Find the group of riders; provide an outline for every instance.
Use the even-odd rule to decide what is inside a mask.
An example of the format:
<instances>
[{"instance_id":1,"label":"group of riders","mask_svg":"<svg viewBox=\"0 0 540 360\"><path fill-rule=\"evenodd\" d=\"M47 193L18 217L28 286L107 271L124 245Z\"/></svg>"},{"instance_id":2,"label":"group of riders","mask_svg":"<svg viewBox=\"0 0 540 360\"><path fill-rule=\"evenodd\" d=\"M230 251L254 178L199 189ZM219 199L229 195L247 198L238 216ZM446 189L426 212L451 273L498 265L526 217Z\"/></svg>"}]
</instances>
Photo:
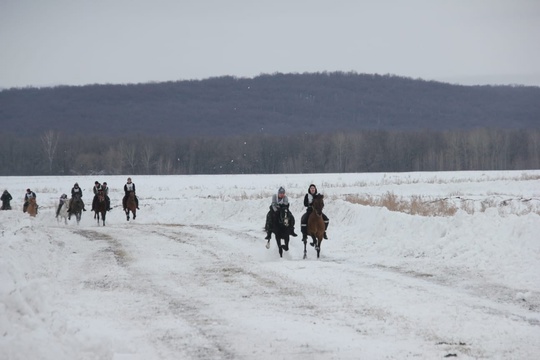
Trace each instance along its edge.
<instances>
[{"instance_id":1,"label":"group of riders","mask_svg":"<svg viewBox=\"0 0 540 360\"><path fill-rule=\"evenodd\" d=\"M269 211L266 217L265 231L267 232L266 240L271 239L273 220L279 212L280 208L284 207L289 208L289 201L284 188L280 187L277 193L272 196L272 200ZM310 184L307 192L304 197L304 204L306 210L301 219L301 230L304 242L307 238L307 223L309 216L313 210L312 203L315 196L319 195L317 188L314 184ZM95 181L93 189L94 196L92 204L92 211L96 211L99 195L103 194L106 204L106 210L111 211L110 205L109 190L107 182L100 183ZM136 206L139 210L139 204L137 196L135 194L135 185L129 177L124 187L125 193L122 202L124 211L126 210L127 202L130 192L134 192ZM10 203L12 197L6 189L1 196L2 206L1 210L11 210ZM71 190L71 199L82 199L83 194L82 190L76 182ZM36 194L27 188L23 210L25 213L30 198L36 198ZM296 237L297 235L294 230L295 218L289 210L291 220L289 224L289 235ZM67 199L67 195L62 193L56 212L56 217L58 217L61 208L63 204ZM328 239L326 232L329 222L328 218L324 213L322 214L325 226L324 239ZM82 210L87 211L84 207L84 202L82 202ZM72 211L68 207L68 212Z\"/></svg>"},{"instance_id":2,"label":"group of riders","mask_svg":"<svg viewBox=\"0 0 540 360\"><path fill-rule=\"evenodd\" d=\"M93 188L94 197L92 203L92 207L91 211L97 211L98 209L99 196L102 195L104 199L105 203L105 210L109 211L113 209L110 207L109 188L107 182L103 182L102 184L97 181L95 181ZM138 199L135 193L135 184L133 183L131 178L127 178L127 182L124 186L124 190L125 194L122 201L124 211L126 210L127 204L127 199L130 193L133 192L135 196L135 201L138 210L139 208ZM81 199L83 195L82 190L76 182L71 190L71 199L70 204L73 203L73 199ZM56 217L58 217L61 208L63 204L67 199L67 195L63 193L60 198L58 206L56 212ZM85 211L84 202L82 202L82 210ZM71 212L71 208L68 206L68 212Z\"/></svg>"},{"instance_id":3,"label":"group of riders","mask_svg":"<svg viewBox=\"0 0 540 360\"><path fill-rule=\"evenodd\" d=\"M99 195L103 193L106 205L106 210L108 211L112 210L110 206L109 189L106 181L101 184L97 181L95 181L93 189L94 196L92 204L92 211L97 211L97 204L99 200ZM122 201L124 210L126 210L127 204L127 199L131 191L135 196L135 201L137 209L139 209L139 204L138 199L135 193L135 184L133 183L131 178L127 178L127 182L124 186L124 190L125 194ZM2 203L1 210L11 210L10 201L13 199L8 190L4 190L0 199ZM78 183L75 183L71 191L71 201L67 204L73 204L73 199L82 199L83 193ZM23 212L26 212L29 204L29 200L32 198L36 199L36 194L29 187L26 191L24 198ZM56 217L58 217L61 208L64 202L68 200L68 196L66 194L62 194L59 201L56 211ZM86 211L84 204L81 200L82 206L82 210ZM72 211L68 206L68 212Z\"/></svg>"},{"instance_id":4,"label":"group of riders","mask_svg":"<svg viewBox=\"0 0 540 360\"><path fill-rule=\"evenodd\" d=\"M279 212L280 208L289 208L289 201L284 188L280 187L277 193L272 196L272 200L269 211L266 217L265 230L267 234L265 238L266 240L270 240L272 232L272 223ZM303 236L302 240L307 241L307 224L309 216L313 210L312 205L314 197L319 195L317 188L314 184L310 184L307 192L304 197L304 206L307 208L301 219L301 231ZM294 230L295 222L294 216L292 214L289 209L290 222L289 223L289 234L296 238L297 235ZM328 218L324 213L322 214L325 226L324 239L328 239L326 232L329 222Z\"/></svg>"}]
</instances>

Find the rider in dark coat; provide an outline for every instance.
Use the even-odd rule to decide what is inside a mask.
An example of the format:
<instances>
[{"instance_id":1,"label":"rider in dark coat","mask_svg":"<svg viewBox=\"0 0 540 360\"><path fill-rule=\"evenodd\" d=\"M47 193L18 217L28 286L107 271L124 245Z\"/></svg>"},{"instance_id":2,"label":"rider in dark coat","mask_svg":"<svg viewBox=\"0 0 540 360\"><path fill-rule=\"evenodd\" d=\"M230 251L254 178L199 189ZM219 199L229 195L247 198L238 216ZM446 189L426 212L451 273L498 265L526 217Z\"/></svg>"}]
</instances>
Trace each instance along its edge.
<instances>
[{"instance_id":1,"label":"rider in dark coat","mask_svg":"<svg viewBox=\"0 0 540 360\"><path fill-rule=\"evenodd\" d=\"M72 198L72 201L75 196L79 196L82 200L83 192L82 194L82 190L79 186L78 183L75 183L73 188L71 190L71 200ZM83 211L86 211L85 206L83 201ZM68 209L68 211L69 213L71 209ZM59 212L59 208L60 208L59 206L58 210Z\"/></svg>"},{"instance_id":2,"label":"rider in dark coat","mask_svg":"<svg viewBox=\"0 0 540 360\"><path fill-rule=\"evenodd\" d=\"M124 186L125 195L123 198L122 202L124 211L126 210L127 204L127 199L129 195L129 194L132 190L135 196L136 208L139 209L139 204L138 199L136 195L135 189L135 185L136 184L132 183L132 179L130 177L127 179L127 183Z\"/></svg>"},{"instance_id":3,"label":"rider in dark coat","mask_svg":"<svg viewBox=\"0 0 540 360\"><path fill-rule=\"evenodd\" d=\"M28 200L31 198L37 198L35 192L32 191L28 188L26 192L24 200L25 200L23 207L23 212L26 212L27 209L29 204Z\"/></svg>"},{"instance_id":4,"label":"rider in dark coat","mask_svg":"<svg viewBox=\"0 0 540 360\"><path fill-rule=\"evenodd\" d=\"M90 211L95 211L96 206L95 206L98 200L98 195L99 191L102 191L102 185L97 181L95 181L95 186L94 184L93 190L94 196L92 204L92 210Z\"/></svg>"},{"instance_id":5,"label":"rider in dark coat","mask_svg":"<svg viewBox=\"0 0 540 360\"><path fill-rule=\"evenodd\" d=\"M266 233L267 231L267 235L264 239L268 240L271 238L272 228L272 219L279 210L280 207L289 207L289 203L288 198L285 194L285 189L282 187L280 187L277 194L272 195L272 201L269 212L267 214L265 228ZM298 235L294 231L295 220L293 216L289 209L290 218L291 216L291 221L289 227L290 231L290 235L295 237Z\"/></svg>"},{"instance_id":6,"label":"rider in dark coat","mask_svg":"<svg viewBox=\"0 0 540 360\"><path fill-rule=\"evenodd\" d=\"M319 195L317 188L314 184L310 184L308 191L304 198L304 205L306 208L306 213L302 216L301 221L301 229L303 236L303 241L307 240L307 223L309 216L313 210L312 205L313 199L315 195ZM326 232L327 227L328 229L329 219L324 213L322 214L325 225L324 239L328 239Z\"/></svg>"},{"instance_id":7,"label":"rider in dark coat","mask_svg":"<svg viewBox=\"0 0 540 360\"><path fill-rule=\"evenodd\" d=\"M10 202L12 199L12 195L11 197L10 193L6 190L5 189L0 199L2 201L2 205L1 210L11 210Z\"/></svg>"},{"instance_id":8,"label":"rider in dark coat","mask_svg":"<svg viewBox=\"0 0 540 360\"><path fill-rule=\"evenodd\" d=\"M110 199L108 195L109 191L109 189L107 183L108 182L103 182L103 184L101 185L105 198L106 203L107 211L110 211L111 210L110 203Z\"/></svg>"}]
</instances>

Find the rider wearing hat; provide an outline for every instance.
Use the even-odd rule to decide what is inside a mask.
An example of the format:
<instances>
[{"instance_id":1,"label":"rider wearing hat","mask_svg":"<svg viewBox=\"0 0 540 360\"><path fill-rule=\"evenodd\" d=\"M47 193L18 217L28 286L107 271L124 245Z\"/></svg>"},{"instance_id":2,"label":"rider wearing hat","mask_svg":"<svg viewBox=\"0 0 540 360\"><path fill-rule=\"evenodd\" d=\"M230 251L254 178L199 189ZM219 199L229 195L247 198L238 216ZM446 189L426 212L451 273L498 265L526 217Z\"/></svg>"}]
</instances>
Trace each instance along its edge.
<instances>
[{"instance_id":1,"label":"rider wearing hat","mask_svg":"<svg viewBox=\"0 0 540 360\"><path fill-rule=\"evenodd\" d=\"M77 196L82 199L83 193L82 194L82 190L79 186L76 182L71 190L71 199L72 199L76 196ZM85 207L84 202L82 202L83 206L82 210L85 211L86 211ZM57 212L58 214L60 207L60 204ZM70 212L71 209L68 208L68 212Z\"/></svg>"},{"instance_id":2,"label":"rider wearing hat","mask_svg":"<svg viewBox=\"0 0 540 360\"><path fill-rule=\"evenodd\" d=\"M272 201L269 212L267 214L265 228L266 233L267 231L267 235L264 239L268 240L271 238L272 228L272 218L274 214L278 212L280 207L289 207L289 203L288 198L285 193L285 189L282 187L280 187L277 194L272 195ZM293 216L289 209L289 213L291 218L291 222L289 226L290 234L296 238L297 234L294 231L295 220Z\"/></svg>"}]
</instances>

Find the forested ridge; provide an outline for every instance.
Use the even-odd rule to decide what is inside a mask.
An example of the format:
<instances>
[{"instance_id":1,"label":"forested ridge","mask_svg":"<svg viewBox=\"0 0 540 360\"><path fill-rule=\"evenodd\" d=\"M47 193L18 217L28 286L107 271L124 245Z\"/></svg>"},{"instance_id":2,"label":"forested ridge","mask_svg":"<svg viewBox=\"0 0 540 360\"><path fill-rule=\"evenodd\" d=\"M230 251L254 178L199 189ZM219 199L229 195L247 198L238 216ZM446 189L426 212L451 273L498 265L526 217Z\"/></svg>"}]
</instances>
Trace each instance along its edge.
<instances>
[{"instance_id":1,"label":"forested ridge","mask_svg":"<svg viewBox=\"0 0 540 360\"><path fill-rule=\"evenodd\" d=\"M122 85L98 85L11 89L0 91L0 175L83 174L94 173L119 174L284 173L307 172L417 171L540 168L540 88L521 86L464 86L385 75L346 73L326 73L261 75L254 78L219 77L204 80Z\"/></svg>"}]
</instances>

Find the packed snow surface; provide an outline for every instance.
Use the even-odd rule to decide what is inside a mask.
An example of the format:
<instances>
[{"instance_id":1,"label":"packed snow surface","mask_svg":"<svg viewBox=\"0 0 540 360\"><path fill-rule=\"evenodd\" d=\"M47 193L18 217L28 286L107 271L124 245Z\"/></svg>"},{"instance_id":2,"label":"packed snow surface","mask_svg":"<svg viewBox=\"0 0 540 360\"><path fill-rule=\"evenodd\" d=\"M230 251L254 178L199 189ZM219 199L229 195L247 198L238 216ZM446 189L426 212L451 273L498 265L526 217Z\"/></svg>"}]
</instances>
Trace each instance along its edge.
<instances>
[{"instance_id":1,"label":"packed snow surface","mask_svg":"<svg viewBox=\"0 0 540 360\"><path fill-rule=\"evenodd\" d=\"M13 195L12 211L0 211L0 359L332 359L435 359L455 356L459 359L537 359L540 346L540 171L493 172L175 176L132 176L141 205L136 218L127 222L121 203L126 176L32 177L0 177L0 191L6 189ZM319 260L314 249L307 244L307 259L303 259L304 246L300 236L291 238L290 249L280 259L274 238L266 250L263 228L271 197L281 185L286 188L299 235L304 195L312 182L325 197L325 212L330 219L328 239L323 241ZM458 210L453 214L432 216L414 215L356 201L360 198L381 198L393 194L406 202L421 198L421 202L454 204ZM87 209L80 223L54 218L60 194L69 194L74 182L81 184ZM91 213L92 187L95 180L109 184L113 209L107 215L105 226L99 225ZM21 210L26 187L36 192L40 211L34 219Z\"/></svg>"}]
</instances>

